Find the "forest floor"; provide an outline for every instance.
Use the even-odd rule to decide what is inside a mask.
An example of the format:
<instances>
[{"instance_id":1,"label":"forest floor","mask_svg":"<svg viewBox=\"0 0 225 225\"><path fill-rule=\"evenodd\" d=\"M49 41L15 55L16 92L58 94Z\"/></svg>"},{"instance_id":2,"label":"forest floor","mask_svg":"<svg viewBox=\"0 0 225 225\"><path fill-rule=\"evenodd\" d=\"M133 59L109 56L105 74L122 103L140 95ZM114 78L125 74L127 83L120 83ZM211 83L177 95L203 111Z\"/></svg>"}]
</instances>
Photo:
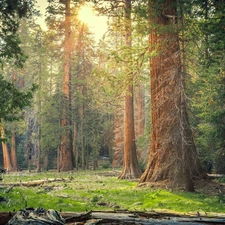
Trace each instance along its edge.
<instances>
[{"instance_id":1,"label":"forest floor","mask_svg":"<svg viewBox=\"0 0 225 225\"><path fill-rule=\"evenodd\" d=\"M99 212L103 213L106 216L113 216L109 213L119 213L122 217L121 213L130 214L132 218L138 213L144 214L148 217L160 214L164 217L170 215L195 216L200 214L207 217L222 218L225 220L225 184L216 179L208 179L195 182L195 193L188 193L181 189L175 191L171 190L165 182L157 183L149 183L138 184L138 180L119 180L118 177L121 171L120 169L116 170L108 169L102 170L98 170L75 171L60 173L53 171L37 173L34 171L25 171L5 174L3 180L0 184L0 197L3 199L0 202L0 212L15 212L28 206L34 208L41 207L45 209L53 209L64 212L93 212L92 216Z\"/></svg>"},{"instance_id":2,"label":"forest floor","mask_svg":"<svg viewBox=\"0 0 225 225\"><path fill-rule=\"evenodd\" d=\"M200 193L204 193L204 194L212 196L217 195L224 195L225 193L225 184L223 183L219 183L212 180L207 181L205 180L202 180L195 182L195 191Z\"/></svg>"},{"instance_id":3,"label":"forest floor","mask_svg":"<svg viewBox=\"0 0 225 225\"><path fill-rule=\"evenodd\" d=\"M214 179L209 177L208 179L204 180L205 179L199 180L195 180L194 184L195 190L196 193L200 193L211 196L220 195L225 195L225 183L221 183L217 181L214 181ZM141 187L148 187L152 189L169 189L168 187L168 183L166 182L147 182L140 185L138 186ZM115 177L119 176L120 173L117 171L114 171L110 172L105 172L103 173L101 172L99 173L105 176L115 176ZM181 187L180 191L182 192L184 191ZM131 180L135 182L136 181L138 182L138 178L137 180ZM216 177L216 173L215 176L211 175L213 176L211 177Z\"/></svg>"},{"instance_id":4,"label":"forest floor","mask_svg":"<svg viewBox=\"0 0 225 225\"><path fill-rule=\"evenodd\" d=\"M225 195L225 183L220 183L209 178L208 180L196 180L194 183L195 192L198 193L200 193L211 196L220 195ZM154 189L169 189L168 187L168 183L166 182L147 182L140 185L142 187L148 187ZM178 191L184 192L184 188L180 188L180 190Z\"/></svg>"}]
</instances>

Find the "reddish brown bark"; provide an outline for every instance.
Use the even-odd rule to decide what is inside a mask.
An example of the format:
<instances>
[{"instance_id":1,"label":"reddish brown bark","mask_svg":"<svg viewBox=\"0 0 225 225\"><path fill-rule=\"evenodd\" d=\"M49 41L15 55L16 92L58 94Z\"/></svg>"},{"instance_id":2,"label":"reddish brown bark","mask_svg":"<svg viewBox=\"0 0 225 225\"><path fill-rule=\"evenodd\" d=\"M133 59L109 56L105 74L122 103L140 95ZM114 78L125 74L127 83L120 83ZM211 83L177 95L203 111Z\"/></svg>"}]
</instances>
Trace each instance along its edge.
<instances>
[{"instance_id":1,"label":"reddish brown bark","mask_svg":"<svg viewBox=\"0 0 225 225\"><path fill-rule=\"evenodd\" d=\"M11 144L11 148L10 155L9 154L11 165L12 167L10 171L18 171L18 164L17 160L16 147L16 140L14 128L12 128ZM16 74L14 70L13 73L12 79L16 84ZM24 87L21 85L25 85L24 84L19 82L20 87ZM7 148L7 146L4 147ZM8 152L8 149L7 150Z\"/></svg>"},{"instance_id":2,"label":"reddish brown bark","mask_svg":"<svg viewBox=\"0 0 225 225\"><path fill-rule=\"evenodd\" d=\"M79 109L80 118L81 118L80 134L81 138L80 139L81 155L81 166L83 170L85 170L86 162L85 145L84 127L84 105L82 102ZM83 96L83 87L81 87L80 91Z\"/></svg>"},{"instance_id":3,"label":"reddish brown bark","mask_svg":"<svg viewBox=\"0 0 225 225\"><path fill-rule=\"evenodd\" d=\"M138 178L141 176L141 172L139 168L138 163L136 151L135 137L134 118L134 113L133 92L134 94L132 80L133 82L132 71L129 70L129 65L126 65L126 70L128 78L127 77L128 81L127 92L125 97L124 118L124 157L123 168L121 173L119 177L121 179L127 179ZM131 0L125 0L125 16L126 44L128 47L132 47L131 40ZM130 60L131 61L128 56L128 61Z\"/></svg>"},{"instance_id":4,"label":"reddish brown bark","mask_svg":"<svg viewBox=\"0 0 225 225\"><path fill-rule=\"evenodd\" d=\"M48 171L49 169L49 165L48 167L49 163L49 152L46 151L44 155L44 159L43 166L44 170ZM53 160L53 159L52 158L52 160Z\"/></svg>"},{"instance_id":5,"label":"reddish brown bark","mask_svg":"<svg viewBox=\"0 0 225 225\"><path fill-rule=\"evenodd\" d=\"M8 164L9 158L9 156L7 147L6 143L2 142L3 157L3 164L4 168L8 170L9 165L8 167L9 162Z\"/></svg>"},{"instance_id":6,"label":"reddish brown bark","mask_svg":"<svg viewBox=\"0 0 225 225\"><path fill-rule=\"evenodd\" d=\"M152 57L150 62L151 72L151 122L152 124L150 137L151 141L149 161L146 169L140 180L140 183L145 182L166 181L174 187L183 187L188 191L194 191L193 180L193 176L202 176L203 172L200 166L191 131L188 120L187 109L184 90L184 75L181 70L180 51L179 47L178 34L175 28L176 13L175 0L166 0L163 6L164 14L171 16L155 15L150 10L150 14L155 16L149 22L157 24L157 28L151 31L149 38L151 49L158 52L158 56ZM149 0L149 6L152 7L152 1Z\"/></svg>"},{"instance_id":7,"label":"reddish brown bark","mask_svg":"<svg viewBox=\"0 0 225 225\"><path fill-rule=\"evenodd\" d=\"M139 85L138 89L137 98L137 106L138 114L137 118L138 122L137 127L137 136L139 137L143 135L144 133L145 120L144 105L145 107L144 98L144 89L143 85Z\"/></svg>"},{"instance_id":8,"label":"reddish brown bark","mask_svg":"<svg viewBox=\"0 0 225 225\"><path fill-rule=\"evenodd\" d=\"M119 177L121 179L131 179L138 178L141 176L141 172L139 168L138 163L136 151L135 137L134 124L134 118L133 111L134 113L133 106L133 96L130 94L125 96L125 102L124 123L124 155L123 168L121 173ZM133 94L133 87L129 85L129 92Z\"/></svg>"},{"instance_id":9,"label":"reddish brown bark","mask_svg":"<svg viewBox=\"0 0 225 225\"><path fill-rule=\"evenodd\" d=\"M87 156L86 146L85 142L86 142L84 133L85 121L85 105L83 101L81 101L79 105L79 109L80 123L79 137L80 135L79 142L79 148L81 148L81 166L84 171L88 165L88 161ZM84 62L84 45L83 41L84 37L85 25L83 22L78 28L79 35L78 38L77 52L78 58ZM83 64L80 68L79 66L79 78L82 84L79 85L78 88L80 95L81 96L85 99L86 90L84 83L86 72L85 66Z\"/></svg>"},{"instance_id":10,"label":"reddish brown bark","mask_svg":"<svg viewBox=\"0 0 225 225\"><path fill-rule=\"evenodd\" d=\"M16 132L12 131L11 144L11 153L10 151L11 155L11 159L12 169L14 171L18 171L18 163L17 159L16 146L16 140L15 133Z\"/></svg>"},{"instance_id":11,"label":"reddish brown bark","mask_svg":"<svg viewBox=\"0 0 225 225\"><path fill-rule=\"evenodd\" d=\"M65 17L65 31L64 52L64 69L63 88L64 98L65 96L63 107L62 124L61 122L62 128L62 139L60 149L60 165L59 170L62 171L68 171L73 169L72 158L72 143L71 122L70 116L71 110L70 111L71 97L70 89L71 79L71 51L70 47L71 25L71 19L70 0L65 0L65 10L66 8Z\"/></svg>"},{"instance_id":12,"label":"reddish brown bark","mask_svg":"<svg viewBox=\"0 0 225 225\"><path fill-rule=\"evenodd\" d=\"M116 113L114 125L114 136L115 142L114 140L113 154L113 158L112 167L120 167L122 166L123 158L124 141L124 137L123 130L124 132L123 119L123 113L124 115L122 108L120 112L119 109Z\"/></svg>"},{"instance_id":13,"label":"reddish brown bark","mask_svg":"<svg viewBox=\"0 0 225 225\"><path fill-rule=\"evenodd\" d=\"M73 151L72 149L73 155L73 164L74 168L77 168L78 170L78 162L77 158L78 160L77 147L77 132L76 123L74 120L74 124L73 128L74 126L73 133Z\"/></svg>"},{"instance_id":14,"label":"reddish brown bark","mask_svg":"<svg viewBox=\"0 0 225 225\"><path fill-rule=\"evenodd\" d=\"M40 143L41 135L41 129L39 125L38 126L38 133L37 148L37 160L36 167L37 165L36 172L41 172L41 147Z\"/></svg>"},{"instance_id":15,"label":"reddish brown bark","mask_svg":"<svg viewBox=\"0 0 225 225\"><path fill-rule=\"evenodd\" d=\"M2 142L3 157L3 161L4 167L7 171L13 171L13 168L11 162L10 156L6 142ZM5 134L3 125L0 122L0 130L1 138L3 139L5 138Z\"/></svg>"}]
</instances>

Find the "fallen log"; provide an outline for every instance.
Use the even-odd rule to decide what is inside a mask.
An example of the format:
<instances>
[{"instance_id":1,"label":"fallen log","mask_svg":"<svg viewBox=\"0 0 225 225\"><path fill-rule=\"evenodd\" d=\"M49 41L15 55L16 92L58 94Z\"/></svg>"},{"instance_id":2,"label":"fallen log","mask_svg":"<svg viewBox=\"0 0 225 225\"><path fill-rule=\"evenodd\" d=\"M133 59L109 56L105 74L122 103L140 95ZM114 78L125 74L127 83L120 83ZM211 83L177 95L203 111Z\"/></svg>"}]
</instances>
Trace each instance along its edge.
<instances>
[{"instance_id":1,"label":"fallen log","mask_svg":"<svg viewBox=\"0 0 225 225\"><path fill-rule=\"evenodd\" d=\"M36 180L27 182L23 182L9 183L2 183L1 186L10 186L14 187L17 186L22 186L33 187L42 185L47 183L56 182L65 182L71 180L68 178L69 179L63 178L52 178L52 179Z\"/></svg>"},{"instance_id":2,"label":"fallen log","mask_svg":"<svg viewBox=\"0 0 225 225\"><path fill-rule=\"evenodd\" d=\"M91 217L92 211L88 211L90 212L82 213L71 213L73 212L69 213L61 212L60 215L65 219L66 223L77 222L81 222L89 220Z\"/></svg>"},{"instance_id":3,"label":"fallen log","mask_svg":"<svg viewBox=\"0 0 225 225\"><path fill-rule=\"evenodd\" d=\"M116 224L124 224L147 225L190 225L200 225L215 224L213 225L221 224L225 224L225 214L220 215L216 215L212 217L198 215L185 215L169 213L152 212L148 212L124 211L125 212L109 211L106 212L102 211L90 211L82 213L64 212L59 213L64 219L68 225L71 224L87 225L94 224L98 224L99 222L103 225ZM13 212L0 212L0 225L6 225L9 220L17 213Z\"/></svg>"},{"instance_id":4,"label":"fallen log","mask_svg":"<svg viewBox=\"0 0 225 225\"><path fill-rule=\"evenodd\" d=\"M213 179L216 179L225 177L225 174L208 174L209 177Z\"/></svg>"},{"instance_id":5,"label":"fallen log","mask_svg":"<svg viewBox=\"0 0 225 225\"><path fill-rule=\"evenodd\" d=\"M77 222L85 222L91 219L91 216L92 212L90 211L88 212L81 213L65 212L61 212L60 215L65 219L66 223L67 224ZM11 220L16 214L16 212L0 212L0 225L6 225L10 219Z\"/></svg>"},{"instance_id":6,"label":"fallen log","mask_svg":"<svg viewBox=\"0 0 225 225\"><path fill-rule=\"evenodd\" d=\"M131 213L112 213L96 212L92 212L92 218L96 219L100 219L102 220L101 224L110 224L114 223L119 224L125 224L146 225L180 225L178 224L185 225L190 225L221 224L225 224L225 217L223 218L217 218L186 216L179 216L181 215L176 216L173 214L166 213L166 215L164 214L156 213L152 213L146 214L143 218L143 213L141 217L137 214Z\"/></svg>"}]
</instances>

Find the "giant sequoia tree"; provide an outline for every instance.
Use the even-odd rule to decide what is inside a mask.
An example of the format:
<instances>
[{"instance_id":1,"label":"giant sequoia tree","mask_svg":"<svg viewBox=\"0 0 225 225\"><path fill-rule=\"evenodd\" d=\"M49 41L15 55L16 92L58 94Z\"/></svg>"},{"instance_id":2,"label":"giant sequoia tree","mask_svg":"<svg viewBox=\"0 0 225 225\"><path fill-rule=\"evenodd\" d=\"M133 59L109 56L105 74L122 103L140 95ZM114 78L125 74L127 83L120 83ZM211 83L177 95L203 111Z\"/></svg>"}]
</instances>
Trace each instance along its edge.
<instances>
[{"instance_id":1,"label":"giant sequoia tree","mask_svg":"<svg viewBox=\"0 0 225 225\"><path fill-rule=\"evenodd\" d=\"M86 76L90 74L92 68L93 46L93 42L90 38L90 32L85 24L78 19L78 11L84 1L77 1L73 0L61 1L56 0L50 2L47 10L50 16L47 18L48 26L54 34L54 37L60 49L59 53L63 59L61 65L59 61L59 68L63 68L63 71L59 71L62 77L62 91L63 97L61 121L60 143L59 166L60 171L72 170L75 165L78 169L78 158L82 163L82 168L85 169L88 163L89 146L92 146L93 143L87 143L91 139L87 137L87 133L91 131L91 127L86 128L88 119L91 117L86 115L91 111L90 103L92 102L88 99ZM98 117L97 114L95 120Z\"/></svg>"},{"instance_id":2,"label":"giant sequoia tree","mask_svg":"<svg viewBox=\"0 0 225 225\"><path fill-rule=\"evenodd\" d=\"M72 27L74 24L72 19L73 11L79 3L79 1L73 1L67 0L65 1L49 1L49 6L47 7L47 11L49 15L47 18L47 24L52 32L53 32L58 43L62 43L60 52L64 52L61 57L63 58L61 66L63 67L62 82L62 89L63 99L61 121L61 141L59 155L59 162L58 169L61 171L73 170L72 140L71 103L71 56L74 46L72 42L72 38L73 34Z\"/></svg>"},{"instance_id":3,"label":"giant sequoia tree","mask_svg":"<svg viewBox=\"0 0 225 225\"><path fill-rule=\"evenodd\" d=\"M125 67L128 83L125 97L124 118L124 159L122 172L119 177L119 178L123 179L127 178L131 179L132 178L139 178L141 174L141 172L139 168L138 163L136 151L135 137L134 118L134 101L133 96L134 92L133 87L133 72L130 70L129 65L133 59L128 55L126 59L127 60L127 64ZM131 41L132 37L131 32L131 0L125 0L125 40L126 44L129 49L132 45Z\"/></svg>"},{"instance_id":4,"label":"giant sequoia tree","mask_svg":"<svg viewBox=\"0 0 225 225\"><path fill-rule=\"evenodd\" d=\"M186 99L185 92L185 72L181 60L177 24L176 0L152 1L148 0L149 5L150 23L151 29L149 39L151 58L150 62L151 72L151 118L152 122L151 133L151 141L149 161L146 169L140 180L140 183L145 182L166 181L174 187L184 187L188 191L194 191L193 177L202 177L204 173L201 169L188 120Z\"/></svg>"},{"instance_id":5,"label":"giant sequoia tree","mask_svg":"<svg viewBox=\"0 0 225 225\"><path fill-rule=\"evenodd\" d=\"M62 126L62 141L60 151L60 164L59 169L62 171L71 170L73 169L72 156L72 143L71 122L71 117L70 113L71 109L70 110L71 102L71 46L70 48L71 42L70 44L71 36L71 17L70 0L66 0L65 3L65 29L64 50L64 67L63 88L63 93L65 97L65 100L63 105Z\"/></svg>"}]
</instances>

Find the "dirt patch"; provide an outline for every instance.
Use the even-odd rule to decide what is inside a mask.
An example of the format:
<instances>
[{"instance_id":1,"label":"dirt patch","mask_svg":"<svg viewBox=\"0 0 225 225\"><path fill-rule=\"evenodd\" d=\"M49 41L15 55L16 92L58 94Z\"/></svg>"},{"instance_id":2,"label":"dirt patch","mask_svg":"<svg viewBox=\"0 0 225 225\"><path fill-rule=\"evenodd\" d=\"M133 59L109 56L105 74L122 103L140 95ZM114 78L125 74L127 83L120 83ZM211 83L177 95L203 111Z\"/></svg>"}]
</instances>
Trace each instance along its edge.
<instances>
[{"instance_id":1,"label":"dirt patch","mask_svg":"<svg viewBox=\"0 0 225 225\"><path fill-rule=\"evenodd\" d=\"M210 179L206 180L199 180L195 181L195 191L198 192L202 193L206 195L214 196L217 195L221 195L225 194L225 184L216 182Z\"/></svg>"}]
</instances>

